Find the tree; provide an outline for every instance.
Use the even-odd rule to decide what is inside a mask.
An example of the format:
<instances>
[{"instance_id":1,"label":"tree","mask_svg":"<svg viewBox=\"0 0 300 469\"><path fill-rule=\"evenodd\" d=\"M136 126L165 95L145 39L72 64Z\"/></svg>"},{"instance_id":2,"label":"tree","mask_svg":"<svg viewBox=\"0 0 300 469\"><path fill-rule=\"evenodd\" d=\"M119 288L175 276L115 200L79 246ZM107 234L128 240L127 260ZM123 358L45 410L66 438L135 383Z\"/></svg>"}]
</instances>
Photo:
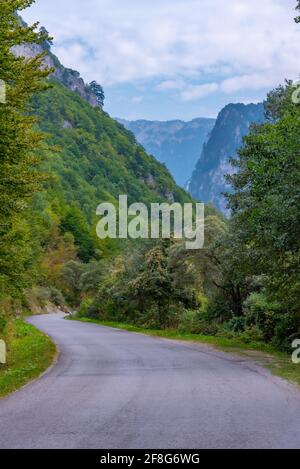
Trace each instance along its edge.
<instances>
[{"instance_id":1,"label":"tree","mask_svg":"<svg viewBox=\"0 0 300 469\"><path fill-rule=\"evenodd\" d=\"M37 149L41 147L43 136L34 129L35 119L27 114L27 105L33 94L46 88L45 79L51 71L42 67L43 54L31 59L15 56L12 52L12 47L26 43L42 43L49 39L45 31L35 32L37 25L28 26L21 22L15 12L24 9L32 4L34 0L1 0L0 33L0 61L1 79L6 83L6 102L0 105L0 246L0 291L7 291L6 287L13 287L16 278L14 261L9 253L18 250L18 283L21 284L22 273L27 275L29 251L29 247L27 243L29 226L26 229L26 211L33 195L40 189L43 178L37 170L39 160ZM24 230L18 230L19 225L23 225Z\"/></svg>"},{"instance_id":2,"label":"tree","mask_svg":"<svg viewBox=\"0 0 300 469\"><path fill-rule=\"evenodd\" d=\"M42 44L43 48L48 49L46 50L50 51L51 47L53 44L52 38L50 36L48 32L45 27L42 26L40 29L40 33L46 37L45 41Z\"/></svg>"},{"instance_id":3,"label":"tree","mask_svg":"<svg viewBox=\"0 0 300 469\"><path fill-rule=\"evenodd\" d=\"M289 105L283 100L283 107L279 113L275 110L280 119L255 128L245 140L245 145L240 151L237 159L232 161L238 172L228 178L234 189L234 194L227 195L230 207L233 213L233 223L249 260L248 267L252 269L252 273L263 274L267 276L268 280L269 293L280 300L286 312L300 311L300 284L299 275L300 253L300 195L299 191L300 183L300 106L289 99ZM272 95L272 99L277 96L275 91Z\"/></svg>"},{"instance_id":4,"label":"tree","mask_svg":"<svg viewBox=\"0 0 300 469\"><path fill-rule=\"evenodd\" d=\"M264 102L265 113L267 120L271 122L275 122L281 119L285 114L291 110L292 95L295 90L292 80L286 80L284 85L280 85L276 88L267 94L267 98Z\"/></svg>"},{"instance_id":5,"label":"tree","mask_svg":"<svg viewBox=\"0 0 300 469\"><path fill-rule=\"evenodd\" d=\"M300 0L298 0L296 8L297 11L300 11ZM296 23L300 23L300 16L299 16L295 18Z\"/></svg>"},{"instance_id":6,"label":"tree","mask_svg":"<svg viewBox=\"0 0 300 469\"><path fill-rule=\"evenodd\" d=\"M89 84L89 88L90 90L97 98L98 105L102 108L104 105L105 96L104 91L102 86L95 81L93 81Z\"/></svg>"},{"instance_id":7,"label":"tree","mask_svg":"<svg viewBox=\"0 0 300 469\"><path fill-rule=\"evenodd\" d=\"M78 249L78 255L80 259L84 262L89 262L92 258L96 256L95 248L95 244L89 227L86 222L85 218L80 209L75 206L73 206L67 213L61 222L61 227L62 233L70 233L73 235L75 244Z\"/></svg>"},{"instance_id":8,"label":"tree","mask_svg":"<svg viewBox=\"0 0 300 469\"><path fill-rule=\"evenodd\" d=\"M82 276L85 271L85 265L80 262L73 260L71 260L64 265L61 271L62 275L63 286L68 300L72 305L76 305L80 304L80 301L82 297L81 282Z\"/></svg>"},{"instance_id":9,"label":"tree","mask_svg":"<svg viewBox=\"0 0 300 469\"><path fill-rule=\"evenodd\" d=\"M184 253L180 244L172 240L161 240L153 247L149 249L141 266L139 272L136 273L127 288L127 295L136 301L139 312L142 317L153 310L157 313L156 322L159 327L163 328L173 325L174 317L173 311L179 312L184 308L194 308L197 306L196 295L197 275L193 265L190 260Z\"/></svg>"},{"instance_id":10,"label":"tree","mask_svg":"<svg viewBox=\"0 0 300 469\"><path fill-rule=\"evenodd\" d=\"M97 294L99 290L106 271L105 265L102 263L94 260L87 264L84 264L75 260L70 261L65 263L61 270L60 281L63 281L63 284L67 298L73 305L78 306L83 298Z\"/></svg>"},{"instance_id":11,"label":"tree","mask_svg":"<svg viewBox=\"0 0 300 469\"><path fill-rule=\"evenodd\" d=\"M195 252L191 251L189 255L192 259L200 273L202 278L204 291L212 303L219 303L218 309L215 313L216 317L225 319L229 316L243 316L243 304L249 292L249 268L247 257L241 237L241 233L238 226L233 226L233 221L228 222L215 215L209 215L205 221L205 242L204 249ZM223 303L223 308L220 308L220 303Z\"/></svg>"},{"instance_id":12,"label":"tree","mask_svg":"<svg viewBox=\"0 0 300 469\"><path fill-rule=\"evenodd\" d=\"M167 326L166 325L168 310L173 292L171 277L168 268L168 250L166 241L163 241L153 248L146 254L145 263L139 275L130 283L129 287L132 293L133 298L137 300L138 306L141 314L145 314L146 310L151 308L152 305L158 308L158 320L161 327Z\"/></svg>"}]
</instances>

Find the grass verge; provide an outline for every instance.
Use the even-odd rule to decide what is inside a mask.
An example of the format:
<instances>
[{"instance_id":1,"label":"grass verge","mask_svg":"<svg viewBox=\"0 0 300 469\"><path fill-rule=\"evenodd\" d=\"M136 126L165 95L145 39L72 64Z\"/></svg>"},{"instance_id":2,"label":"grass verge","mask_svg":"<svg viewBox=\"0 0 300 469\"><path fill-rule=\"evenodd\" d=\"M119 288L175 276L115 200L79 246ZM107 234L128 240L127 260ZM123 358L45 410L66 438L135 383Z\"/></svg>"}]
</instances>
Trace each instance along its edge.
<instances>
[{"instance_id":1,"label":"grass verge","mask_svg":"<svg viewBox=\"0 0 300 469\"><path fill-rule=\"evenodd\" d=\"M50 338L38 330L33 326L21 320L16 320L7 325L4 334L1 338L5 340L7 347L7 365L0 365L0 399L12 392L17 390L31 380L37 377L41 374L51 365L56 354L56 347Z\"/></svg>"},{"instance_id":2,"label":"grass verge","mask_svg":"<svg viewBox=\"0 0 300 469\"><path fill-rule=\"evenodd\" d=\"M270 345L259 342L252 342L246 343L236 338L230 338L219 336L210 336L194 334L186 334L171 330L151 330L136 326L117 322L109 322L84 318L68 317L70 319L88 323L92 323L105 326L144 334L154 336L184 341L203 343L214 347L226 352L236 353L252 359L262 366L268 369L276 375L282 378L289 380L295 384L300 385L300 364L297 365L293 363L290 355L279 352Z\"/></svg>"}]
</instances>

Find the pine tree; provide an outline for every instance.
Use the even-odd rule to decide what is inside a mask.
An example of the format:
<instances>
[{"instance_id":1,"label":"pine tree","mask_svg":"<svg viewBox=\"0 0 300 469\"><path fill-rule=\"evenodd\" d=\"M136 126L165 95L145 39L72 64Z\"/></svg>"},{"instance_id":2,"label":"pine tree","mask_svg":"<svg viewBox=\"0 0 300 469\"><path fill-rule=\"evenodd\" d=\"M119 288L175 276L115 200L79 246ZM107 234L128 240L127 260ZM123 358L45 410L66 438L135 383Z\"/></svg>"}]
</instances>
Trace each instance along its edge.
<instances>
[{"instance_id":1,"label":"pine tree","mask_svg":"<svg viewBox=\"0 0 300 469\"><path fill-rule=\"evenodd\" d=\"M95 81L93 81L89 84L89 88L92 93L97 97L97 101L99 105L102 108L104 106L104 102L105 98L103 87Z\"/></svg>"},{"instance_id":2,"label":"pine tree","mask_svg":"<svg viewBox=\"0 0 300 469\"><path fill-rule=\"evenodd\" d=\"M300 11L300 0L298 0L296 8L297 11ZM300 23L300 16L299 16L295 18L296 23Z\"/></svg>"}]
</instances>

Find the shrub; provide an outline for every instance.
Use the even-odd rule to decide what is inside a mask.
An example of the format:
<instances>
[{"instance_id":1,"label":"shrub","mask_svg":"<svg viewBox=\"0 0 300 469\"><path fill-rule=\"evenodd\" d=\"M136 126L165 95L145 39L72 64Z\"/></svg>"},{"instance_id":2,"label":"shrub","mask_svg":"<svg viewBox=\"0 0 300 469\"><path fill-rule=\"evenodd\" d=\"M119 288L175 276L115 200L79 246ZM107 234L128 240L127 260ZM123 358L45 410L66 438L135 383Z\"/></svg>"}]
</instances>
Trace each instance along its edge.
<instances>
[{"instance_id":1,"label":"shrub","mask_svg":"<svg viewBox=\"0 0 300 469\"><path fill-rule=\"evenodd\" d=\"M232 317L232 313L229 308L228 305L225 300L222 296L217 296L208 302L205 309L205 318L206 318L208 322L215 321L222 323L228 320Z\"/></svg>"},{"instance_id":2,"label":"shrub","mask_svg":"<svg viewBox=\"0 0 300 469\"><path fill-rule=\"evenodd\" d=\"M195 334L199 333L200 327L200 323L199 312L197 311L189 310L185 310L182 315L178 326L178 331L181 333L195 333Z\"/></svg>"},{"instance_id":3,"label":"shrub","mask_svg":"<svg viewBox=\"0 0 300 469\"><path fill-rule=\"evenodd\" d=\"M216 323L207 321L207 320L200 311L185 310L181 317L180 323L177 330L181 333L197 334L210 335L216 335L218 331L218 327Z\"/></svg>"},{"instance_id":4,"label":"shrub","mask_svg":"<svg viewBox=\"0 0 300 469\"><path fill-rule=\"evenodd\" d=\"M277 322L275 327L274 336L272 342L275 347L283 351L291 352L292 348L291 346L294 339L300 338L300 313L291 315L289 314L282 314L277 316Z\"/></svg>"},{"instance_id":5,"label":"shrub","mask_svg":"<svg viewBox=\"0 0 300 469\"><path fill-rule=\"evenodd\" d=\"M250 326L252 327L247 327L246 330L239 335L239 339L243 342L247 344L248 344L252 342L262 342L264 338L263 335L262 331L256 326Z\"/></svg>"},{"instance_id":6,"label":"shrub","mask_svg":"<svg viewBox=\"0 0 300 469\"><path fill-rule=\"evenodd\" d=\"M244 309L247 327L256 326L262 331L264 339L269 342L275 335L275 330L278 318L278 313L280 310L280 306L275 302L269 300L264 293L252 293L247 299L244 304Z\"/></svg>"},{"instance_id":7,"label":"shrub","mask_svg":"<svg viewBox=\"0 0 300 469\"><path fill-rule=\"evenodd\" d=\"M224 330L227 331L236 333L243 332L246 330L246 321L245 317L233 317L233 318L226 322L223 326Z\"/></svg>"},{"instance_id":8,"label":"shrub","mask_svg":"<svg viewBox=\"0 0 300 469\"><path fill-rule=\"evenodd\" d=\"M81 303L77 312L77 316L81 318L83 317L87 317L88 315L89 308L90 308L93 302L93 300L91 299L84 299Z\"/></svg>"},{"instance_id":9,"label":"shrub","mask_svg":"<svg viewBox=\"0 0 300 469\"><path fill-rule=\"evenodd\" d=\"M64 306L66 302L64 297L61 291L55 288L50 288L50 300L55 306L60 307Z\"/></svg>"}]
</instances>

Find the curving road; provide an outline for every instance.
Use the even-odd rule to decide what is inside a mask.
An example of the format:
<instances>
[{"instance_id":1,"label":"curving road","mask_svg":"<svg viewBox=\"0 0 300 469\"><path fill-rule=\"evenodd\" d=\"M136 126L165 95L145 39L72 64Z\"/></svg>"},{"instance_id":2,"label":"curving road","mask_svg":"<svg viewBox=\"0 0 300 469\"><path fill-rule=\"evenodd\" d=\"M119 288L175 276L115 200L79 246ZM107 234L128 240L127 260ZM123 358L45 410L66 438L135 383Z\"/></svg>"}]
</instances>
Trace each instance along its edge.
<instances>
[{"instance_id":1,"label":"curving road","mask_svg":"<svg viewBox=\"0 0 300 469\"><path fill-rule=\"evenodd\" d=\"M30 318L30 322L53 337L60 349L61 354L57 364L38 380L0 402L0 448L96 448L101 449L172 448L300 448L300 394L297 389L272 376L249 361L239 357L221 353L204 346L154 338L90 324L63 320L60 315L47 315Z\"/></svg>"}]
</instances>

